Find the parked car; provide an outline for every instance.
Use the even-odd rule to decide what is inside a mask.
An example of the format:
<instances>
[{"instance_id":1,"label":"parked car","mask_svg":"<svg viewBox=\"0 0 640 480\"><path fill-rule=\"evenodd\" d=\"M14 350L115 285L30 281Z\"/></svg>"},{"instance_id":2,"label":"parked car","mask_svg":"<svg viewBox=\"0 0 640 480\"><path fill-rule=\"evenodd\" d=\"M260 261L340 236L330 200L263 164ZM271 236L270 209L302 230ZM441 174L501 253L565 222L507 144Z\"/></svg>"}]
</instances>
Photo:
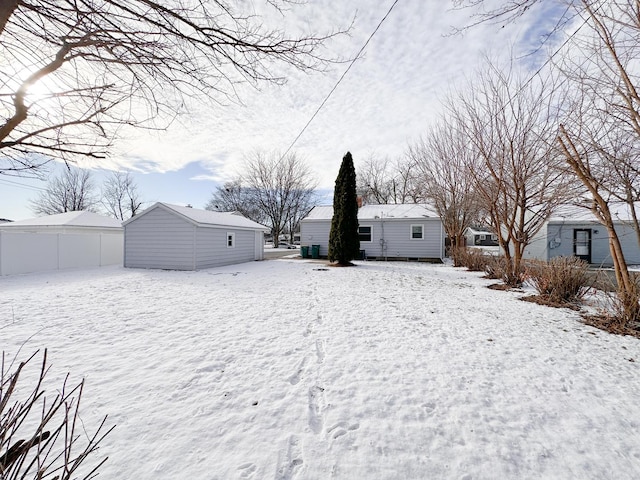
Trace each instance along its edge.
<instances>
[{"instance_id":1,"label":"parked car","mask_svg":"<svg viewBox=\"0 0 640 480\"><path fill-rule=\"evenodd\" d=\"M297 248L296 246L285 242L281 242L278 244L278 248L294 249Z\"/></svg>"}]
</instances>

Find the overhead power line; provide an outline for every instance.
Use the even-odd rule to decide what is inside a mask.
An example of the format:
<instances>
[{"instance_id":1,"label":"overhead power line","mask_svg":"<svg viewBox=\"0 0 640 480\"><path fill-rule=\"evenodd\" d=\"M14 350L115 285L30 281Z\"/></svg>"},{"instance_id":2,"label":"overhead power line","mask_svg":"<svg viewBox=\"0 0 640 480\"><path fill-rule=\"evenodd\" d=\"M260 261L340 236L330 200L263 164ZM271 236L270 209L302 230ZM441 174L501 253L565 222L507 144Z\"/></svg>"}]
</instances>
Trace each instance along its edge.
<instances>
[{"instance_id":1,"label":"overhead power line","mask_svg":"<svg viewBox=\"0 0 640 480\"><path fill-rule=\"evenodd\" d=\"M9 186L14 186L28 190L39 191L44 191L47 189L45 188L44 188L32 185L28 185L23 183L18 182L0 178L0 184L11 185Z\"/></svg>"},{"instance_id":2,"label":"overhead power line","mask_svg":"<svg viewBox=\"0 0 640 480\"><path fill-rule=\"evenodd\" d=\"M327 102L354 64L361 56L367 46L376 33L377 33L381 26L388 17L398 2L400 0L395 0L366 41L355 57L349 64L347 68L327 95L297 136L295 138L284 153L281 158L284 158L297 142L302 135Z\"/></svg>"}]
</instances>

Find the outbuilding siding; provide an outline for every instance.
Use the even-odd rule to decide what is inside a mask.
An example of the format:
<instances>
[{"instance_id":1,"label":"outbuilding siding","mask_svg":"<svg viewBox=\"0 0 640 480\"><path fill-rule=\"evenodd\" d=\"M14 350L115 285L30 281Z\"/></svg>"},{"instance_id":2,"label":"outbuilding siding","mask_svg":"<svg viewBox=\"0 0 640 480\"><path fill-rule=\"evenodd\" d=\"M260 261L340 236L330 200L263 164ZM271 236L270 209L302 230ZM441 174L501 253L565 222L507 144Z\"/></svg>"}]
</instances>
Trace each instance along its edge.
<instances>
[{"instance_id":1,"label":"outbuilding siding","mask_svg":"<svg viewBox=\"0 0 640 480\"><path fill-rule=\"evenodd\" d=\"M125 255L124 266L135 268L159 268L181 270L191 270L195 269L194 245L196 230L195 225L161 208L156 208L135 221L125 225Z\"/></svg>"},{"instance_id":2,"label":"outbuilding siding","mask_svg":"<svg viewBox=\"0 0 640 480\"><path fill-rule=\"evenodd\" d=\"M206 211L161 203L157 203L124 223L125 233L125 267L142 268L157 268L179 270L192 270L208 268L262 259L263 233L267 228L240 215L232 213ZM231 248L227 246L227 236L230 232L234 234L234 244Z\"/></svg>"},{"instance_id":3,"label":"outbuilding siding","mask_svg":"<svg viewBox=\"0 0 640 480\"><path fill-rule=\"evenodd\" d=\"M255 235L254 231L242 230L221 227L219 228L199 228L196 235L197 255L197 259L196 268L200 269L227 265L252 261L255 259ZM234 247L227 247L227 233L234 233L235 239L235 243Z\"/></svg>"}]
</instances>

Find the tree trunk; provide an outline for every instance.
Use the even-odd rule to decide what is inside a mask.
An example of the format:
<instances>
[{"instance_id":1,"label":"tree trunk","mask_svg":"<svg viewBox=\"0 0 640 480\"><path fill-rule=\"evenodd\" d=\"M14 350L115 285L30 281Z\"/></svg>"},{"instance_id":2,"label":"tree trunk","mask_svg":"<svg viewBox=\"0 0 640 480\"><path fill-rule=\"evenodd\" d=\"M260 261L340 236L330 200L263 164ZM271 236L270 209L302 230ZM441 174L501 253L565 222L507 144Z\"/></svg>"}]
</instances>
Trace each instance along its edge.
<instances>
[{"instance_id":1,"label":"tree trunk","mask_svg":"<svg viewBox=\"0 0 640 480\"><path fill-rule=\"evenodd\" d=\"M2 34L7 23L9 19L18 6L20 0L2 0L0 3L0 35Z\"/></svg>"},{"instance_id":2,"label":"tree trunk","mask_svg":"<svg viewBox=\"0 0 640 480\"><path fill-rule=\"evenodd\" d=\"M576 146L567 133L563 125L560 125L560 134L558 140L567 162L574 172L589 191L595 203L594 213L601 221L607 230L609 237L610 252L612 257L617 284L618 295L623 307L626 321L636 320L639 313L638 300L636 296L636 286L629 273L628 268L607 200L602 197L598 190L598 182L591 174L587 164L585 164Z\"/></svg>"}]
</instances>

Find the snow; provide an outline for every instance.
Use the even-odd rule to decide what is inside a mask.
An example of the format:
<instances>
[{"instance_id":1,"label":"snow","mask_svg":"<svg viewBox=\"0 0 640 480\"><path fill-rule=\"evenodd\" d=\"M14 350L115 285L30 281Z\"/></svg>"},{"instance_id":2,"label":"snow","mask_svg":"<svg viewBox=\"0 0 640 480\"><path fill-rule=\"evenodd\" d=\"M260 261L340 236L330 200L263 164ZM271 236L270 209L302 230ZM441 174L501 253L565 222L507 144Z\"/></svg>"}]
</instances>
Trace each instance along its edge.
<instances>
[{"instance_id":1,"label":"snow","mask_svg":"<svg viewBox=\"0 0 640 480\"><path fill-rule=\"evenodd\" d=\"M138 220L139 218L157 208L164 208L184 217L201 226L223 226L268 231L268 228L249 219L237 212L222 212L198 209L190 207L174 205L157 201L156 203L144 210L134 217L132 217L123 223L125 225Z\"/></svg>"},{"instance_id":2,"label":"snow","mask_svg":"<svg viewBox=\"0 0 640 480\"><path fill-rule=\"evenodd\" d=\"M523 293L490 290L481 275L441 264L359 262L355 268L335 268L298 258L263 261L193 272L141 270L112 267L0 278L0 329L6 354L23 358L38 348L48 347L53 380L70 371L73 379L86 378L81 420L89 431L105 413L116 428L105 440L97 455L110 457L98 478L175 479L273 478L278 479L539 479L640 478L640 383L638 379L640 344L637 339L612 335L581 324L577 312L519 301Z\"/></svg>"},{"instance_id":3,"label":"snow","mask_svg":"<svg viewBox=\"0 0 640 480\"><path fill-rule=\"evenodd\" d=\"M122 221L87 211L72 211L56 214L43 216L25 220L3 223L2 228L18 229L24 227L92 227L122 229Z\"/></svg>"},{"instance_id":4,"label":"snow","mask_svg":"<svg viewBox=\"0 0 640 480\"><path fill-rule=\"evenodd\" d=\"M358 219L362 220L384 218L428 218L439 217L432 206L424 204L390 204L384 205L376 204L374 205L364 205L358 209ZM333 216L333 205L327 206L316 206L310 211L305 220L331 220Z\"/></svg>"}]
</instances>

